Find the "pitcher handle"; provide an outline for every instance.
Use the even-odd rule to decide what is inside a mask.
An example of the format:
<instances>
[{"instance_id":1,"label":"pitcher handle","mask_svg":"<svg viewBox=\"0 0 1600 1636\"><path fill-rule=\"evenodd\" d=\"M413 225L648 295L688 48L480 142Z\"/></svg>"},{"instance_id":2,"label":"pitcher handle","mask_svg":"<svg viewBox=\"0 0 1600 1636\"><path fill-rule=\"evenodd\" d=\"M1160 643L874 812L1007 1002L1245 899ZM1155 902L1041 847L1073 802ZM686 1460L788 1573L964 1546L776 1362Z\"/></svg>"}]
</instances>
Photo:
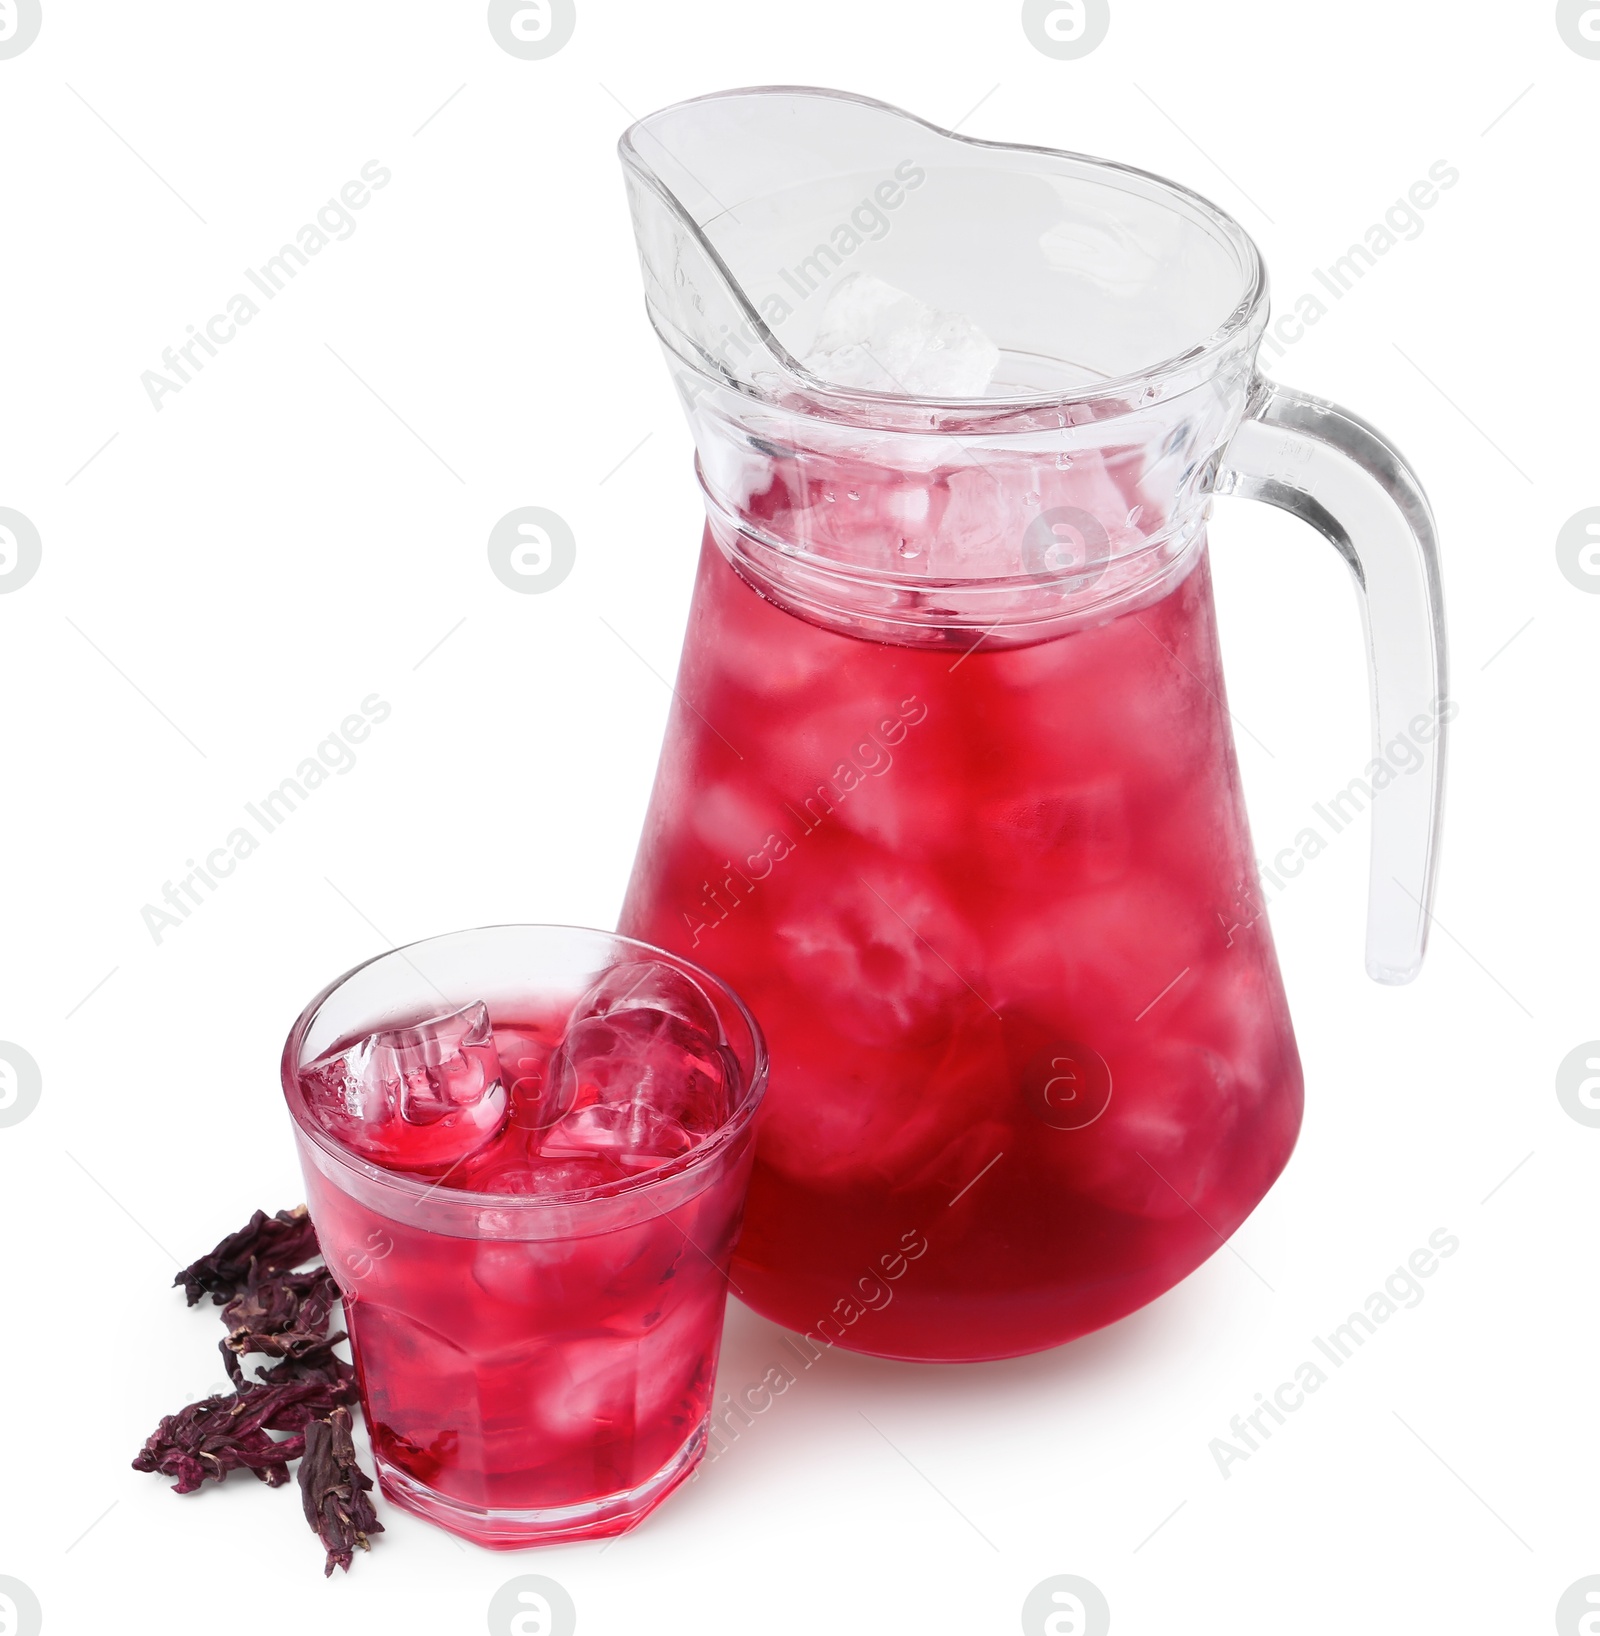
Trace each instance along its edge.
<instances>
[{"instance_id":1,"label":"pitcher handle","mask_svg":"<svg viewBox=\"0 0 1600 1636\"><path fill-rule=\"evenodd\" d=\"M1445 722L1455 713L1447 698L1444 620L1435 523L1425 493L1404 458L1371 426L1339 406L1256 376L1247 415L1225 451L1216 491L1261 500L1294 514L1324 535L1347 561L1357 585L1368 649L1374 760L1392 775L1370 778L1372 820L1366 958L1368 976L1386 985L1406 983L1418 975L1427 941L1438 854L1445 761ZM1409 770L1395 770L1383 757L1396 740L1406 740L1423 758Z\"/></svg>"}]
</instances>

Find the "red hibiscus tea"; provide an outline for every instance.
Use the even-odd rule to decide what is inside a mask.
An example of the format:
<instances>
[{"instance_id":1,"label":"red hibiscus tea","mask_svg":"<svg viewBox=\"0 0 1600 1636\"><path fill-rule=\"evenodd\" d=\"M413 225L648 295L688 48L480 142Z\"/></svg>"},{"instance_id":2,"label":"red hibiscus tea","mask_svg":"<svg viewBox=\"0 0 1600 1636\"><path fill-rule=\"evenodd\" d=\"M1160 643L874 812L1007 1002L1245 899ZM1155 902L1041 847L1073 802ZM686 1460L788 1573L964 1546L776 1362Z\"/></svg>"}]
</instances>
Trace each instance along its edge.
<instances>
[{"instance_id":1,"label":"red hibiscus tea","mask_svg":"<svg viewBox=\"0 0 1600 1636\"><path fill-rule=\"evenodd\" d=\"M1301 1076L1239 797L1204 544L1129 611L1046 640L1011 646L963 630L922 646L827 627L757 592L708 535L660 770L621 924L627 932L715 964L747 997L769 1039L774 1067L734 1278L749 1305L820 1342L918 1361L989 1359L1054 1346L1125 1315L1188 1275L1236 1229L1286 1162L1300 1121ZM874 1271L909 1231L926 1239L927 1254L891 1291ZM1091 479L1073 469L1066 493L1083 501ZM780 484L751 505L776 507Z\"/></svg>"},{"instance_id":2,"label":"red hibiscus tea","mask_svg":"<svg viewBox=\"0 0 1600 1636\"><path fill-rule=\"evenodd\" d=\"M617 1533L636 1523L690 1473L704 1448L731 1256L750 1172L752 1119L766 1083L765 1048L741 1002L698 967L624 938L570 928L508 926L451 935L391 952L343 976L303 1012L285 1047L283 1073L317 1233L342 1293L380 1483L389 1499L485 1546L504 1548Z\"/></svg>"}]
</instances>

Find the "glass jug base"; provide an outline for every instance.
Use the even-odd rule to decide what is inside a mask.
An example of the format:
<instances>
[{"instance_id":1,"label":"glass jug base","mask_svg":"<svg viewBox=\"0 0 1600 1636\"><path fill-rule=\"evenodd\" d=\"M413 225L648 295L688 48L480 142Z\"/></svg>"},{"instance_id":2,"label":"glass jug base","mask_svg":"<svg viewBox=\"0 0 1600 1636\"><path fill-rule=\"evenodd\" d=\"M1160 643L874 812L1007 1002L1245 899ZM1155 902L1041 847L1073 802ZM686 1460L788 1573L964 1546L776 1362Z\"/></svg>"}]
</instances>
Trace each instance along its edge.
<instances>
[{"instance_id":1,"label":"glass jug base","mask_svg":"<svg viewBox=\"0 0 1600 1636\"><path fill-rule=\"evenodd\" d=\"M1114 1258L1116 1238L1097 1231L1092 1215L1079 1211L1052 1224L1029 1209L1044 1257L1026 1278L1001 1278L992 1265L987 1276L964 1256L972 1229L1016 1227L993 1206L982 1216L938 1224L933 1207L920 1214L931 1225L898 1238L870 1227L827 1265L800 1266L789 1247L749 1232L730 1272L741 1303L790 1332L786 1345L807 1370L833 1349L907 1364L971 1364L993 1362L1054 1350L1118 1323L1165 1296L1225 1248L1277 1182L1292 1153L1299 1127L1299 1074L1282 1087L1281 1128L1259 1132L1255 1147L1260 1167L1222 1213L1218 1201L1207 1200L1204 1217L1174 1198L1183 1215L1148 1221L1146 1236ZM805 1215L821 1240L827 1220L797 1208L793 1199L784 1202L790 1215ZM857 1247L870 1243L894 1244L893 1252L874 1256ZM1104 1253L1074 1254L1098 1243ZM1021 1187L1018 1197L1039 1195Z\"/></svg>"},{"instance_id":2,"label":"glass jug base","mask_svg":"<svg viewBox=\"0 0 1600 1636\"><path fill-rule=\"evenodd\" d=\"M1010 1328L1002 1338L995 1338L986 1324L974 1323L954 1331L932 1316L911 1327L916 1333L875 1333L871 1322L837 1317L803 1330L797 1314L804 1304L792 1298L763 1300L758 1278L747 1267L736 1265L734 1274L742 1289L741 1301L755 1313L791 1332L789 1344L809 1368L825 1353L836 1350L891 1362L933 1366L990 1363L1055 1350L1118 1321L1158 1298L1165 1290L1144 1294L1109 1314L1084 1321ZM871 1316L867 1309L856 1307L865 1319Z\"/></svg>"}]
</instances>

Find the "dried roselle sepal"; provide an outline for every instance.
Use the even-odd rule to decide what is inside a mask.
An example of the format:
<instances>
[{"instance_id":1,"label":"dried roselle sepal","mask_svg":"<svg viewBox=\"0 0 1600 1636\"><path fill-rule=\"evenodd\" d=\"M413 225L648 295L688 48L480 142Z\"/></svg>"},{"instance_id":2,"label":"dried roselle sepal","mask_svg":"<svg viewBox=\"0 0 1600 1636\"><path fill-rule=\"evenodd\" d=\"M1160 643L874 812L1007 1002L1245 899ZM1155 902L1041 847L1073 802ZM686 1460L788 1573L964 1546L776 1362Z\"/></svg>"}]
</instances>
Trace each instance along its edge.
<instances>
[{"instance_id":1,"label":"dried roselle sepal","mask_svg":"<svg viewBox=\"0 0 1600 1636\"><path fill-rule=\"evenodd\" d=\"M136 1470L175 1477L174 1490L182 1495L197 1491L208 1478L221 1482L232 1469L248 1469L269 1486L281 1486L289 1481L287 1462L303 1453L303 1438L296 1435L282 1441L272 1438L258 1412L237 1396L214 1396L188 1406L175 1415L164 1417L132 1464ZM285 1407L275 1399L272 1409L282 1413Z\"/></svg>"},{"instance_id":2,"label":"dried roselle sepal","mask_svg":"<svg viewBox=\"0 0 1600 1636\"><path fill-rule=\"evenodd\" d=\"M333 1345L348 1339L345 1331L340 1330L331 1334L290 1332L271 1335L254 1335L243 1332L227 1337L217 1344L229 1377L240 1391L248 1390L254 1383L247 1380L243 1372L241 1359L248 1353L259 1353L291 1363L318 1353L323 1345ZM265 1379L263 1372L258 1370L258 1378Z\"/></svg>"},{"instance_id":3,"label":"dried roselle sepal","mask_svg":"<svg viewBox=\"0 0 1600 1636\"><path fill-rule=\"evenodd\" d=\"M238 1360L254 1351L279 1359L301 1356L331 1342L327 1331L332 1313L340 1298L339 1288L326 1267L308 1273L276 1275L251 1284L224 1307L222 1317L230 1332L221 1345L222 1355L236 1386L244 1381ZM330 1339L344 1339L343 1333Z\"/></svg>"},{"instance_id":4,"label":"dried roselle sepal","mask_svg":"<svg viewBox=\"0 0 1600 1636\"><path fill-rule=\"evenodd\" d=\"M221 1240L209 1254L201 1257L174 1277L174 1285L181 1285L191 1306L208 1293L219 1306L229 1301L253 1278L284 1271L303 1265L320 1253L316 1234L305 1205L270 1216L257 1209L245 1227Z\"/></svg>"},{"instance_id":5,"label":"dried roselle sepal","mask_svg":"<svg viewBox=\"0 0 1600 1636\"><path fill-rule=\"evenodd\" d=\"M164 1417L133 1462L133 1469L176 1477L175 1491L193 1493L209 1478L221 1482L232 1469L248 1469L269 1486L280 1486L288 1481L287 1463L302 1456L304 1439L298 1434L276 1441L269 1432L300 1434L307 1424L339 1411L349 1391L342 1381L314 1377L248 1384L231 1396L214 1396L189 1405L174 1415Z\"/></svg>"},{"instance_id":6,"label":"dried roselle sepal","mask_svg":"<svg viewBox=\"0 0 1600 1636\"><path fill-rule=\"evenodd\" d=\"M285 1357L266 1367L257 1367L255 1373L258 1380L273 1386L291 1382L312 1382L326 1389L331 1404L353 1403L357 1395L357 1381L353 1365L336 1355L333 1349L338 1342L346 1338L342 1332L337 1332L319 1345Z\"/></svg>"},{"instance_id":7,"label":"dried roselle sepal","mask_svg":"<svg viewBox=\"0 0 1600 1636\"><path fill-rule=\"evenodd\" d=\"M245 1331L272 1333L300 1327L303 1314L313 1322L319 1307L325 1320L338 1293L326 1268L320 1268L308 1273L268 1275L251 1282L224 1305L221 1317L229 1332Z\"/></svg>"},{"instance_id":8,"label":"dried roselle sepal","mask_svg":"<svg viewBox=\"0 0 1600 1636\"><path fill-rule=\"evenodd\" d=\"M316 1348L326 1340L331 1314L340 1297L338 1286L326 1267L302 1274L281 1274L254 1281L225 1305L222 1316L230 1332L221 1347L231 1376L237 1385L242 1379L236 1359L252 1351L279 1358L294 1356Z\"/></svg>"},{"instance_id":9,"label":"dried roselle sepal","mask_svg":"<svg viewBox=\"0 0 1600 1636\"><path fill-rule=\"evenodd\" d=\"M268 1431L299 1432L312 1420L325 1418L343 1405L342 1390L319 1380L300 1380L245 1385L235 1396Z\"/></svg>"},{"instance_id":10,"label":"dried roselle sepal","mask_svg":"<svg viewBox=\"0 0 1600 1636\"><path fill-rule=\"evenodd\" d=\"M370 1536L383 1530L369 1498L372 1482L358 1464L351 1433L352 1424L349 1409L340 1407L326 1419L311 1421L304 1430L304 1452L298 1475L306 1519L326 1549L325 1576L330 1576L336 1565L348 1572L355 1548L368 1549Z\"/></svg>"}]
</instances>

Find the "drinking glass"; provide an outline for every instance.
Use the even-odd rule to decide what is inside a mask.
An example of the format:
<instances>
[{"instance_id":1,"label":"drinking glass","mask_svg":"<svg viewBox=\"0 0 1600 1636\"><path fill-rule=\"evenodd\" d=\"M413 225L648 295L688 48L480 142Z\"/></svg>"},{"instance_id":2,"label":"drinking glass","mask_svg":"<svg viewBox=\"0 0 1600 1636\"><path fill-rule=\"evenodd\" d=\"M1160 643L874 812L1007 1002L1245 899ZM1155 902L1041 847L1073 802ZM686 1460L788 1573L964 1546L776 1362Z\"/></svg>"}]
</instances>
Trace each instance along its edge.
<instances>
[{"instance_id":1,"label":"drinking glass","mask_svg":"<svg viewBox=\"0 0 1600 1636\"><path fill-rule=\"evenodd\" d=\"M714 976L677 957L613 934L567 927L509 924L441 936L396 949L352 969L315 996L294 1024L282 1056L282 1077L320 1246L340 1287L380 1483L389 1500L482 1545L500 1549L614 1534L634 1525L690 1473L705 1447L733 1241L738 1230L752 1159L752 1123L768 1078L762 1033L740 1000ZM307 1109L301 1071L340 1043L483 1001L494 1024L511 1025L570 1006L608 968L641 960L660 961L691 979L710 1001L728 1049L732 1114L682 1158L622 1180L550 1197L479 1193L374 1165L330 1135Z\"/></svg>"}]
</instances>

